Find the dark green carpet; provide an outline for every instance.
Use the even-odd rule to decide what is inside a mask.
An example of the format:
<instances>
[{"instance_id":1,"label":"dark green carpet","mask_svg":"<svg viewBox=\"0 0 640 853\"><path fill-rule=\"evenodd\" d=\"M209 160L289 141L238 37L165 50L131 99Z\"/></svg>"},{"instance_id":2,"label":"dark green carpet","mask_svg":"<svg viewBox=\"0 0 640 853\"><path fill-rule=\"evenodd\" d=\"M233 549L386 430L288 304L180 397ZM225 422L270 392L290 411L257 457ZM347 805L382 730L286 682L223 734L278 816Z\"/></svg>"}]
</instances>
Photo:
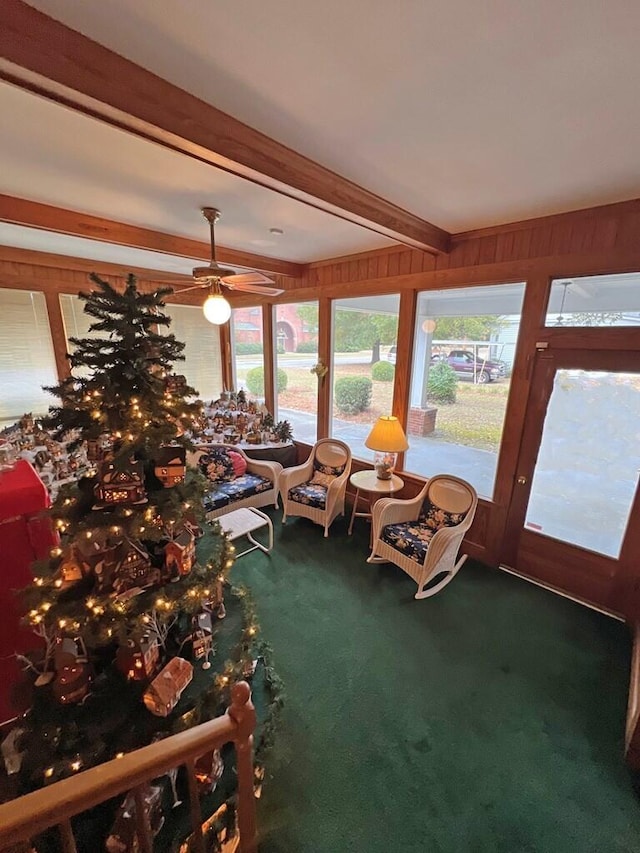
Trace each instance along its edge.
<instances>
[{"instance_id":1,"label":"dark green carpet","mask_svg":"<svg viewBox=\"0 0 640 853\"><path fill-rule=\"evenodd\" d=\"M336 521L326 541L321 528L299 518L280 526L281 512L274 512L275 546L271 558L258 551L239 559L232 572L233 583L248 582L254 593L264 637L272 646L275 666L285 683L286 702L259 809L261 853L380 853L422 851L437 853L542 851L549 853L640 851L640 806L621 758L630 649L626 626L505 574L468 563L451 585L433 599L414 601L415 585L395 566L368 566L368 528L362 521L353 537L347 537L344 520Z\"/></svg>"}]
</instances>

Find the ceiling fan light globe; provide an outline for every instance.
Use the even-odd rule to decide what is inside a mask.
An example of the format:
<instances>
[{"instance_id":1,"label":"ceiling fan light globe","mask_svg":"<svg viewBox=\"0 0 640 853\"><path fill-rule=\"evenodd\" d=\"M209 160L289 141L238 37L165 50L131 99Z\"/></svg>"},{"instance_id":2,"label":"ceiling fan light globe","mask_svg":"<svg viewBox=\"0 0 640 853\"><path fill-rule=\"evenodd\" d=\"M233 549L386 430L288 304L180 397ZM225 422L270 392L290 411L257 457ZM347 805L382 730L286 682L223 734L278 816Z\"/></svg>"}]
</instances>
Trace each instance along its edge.
<instances>
[{"instance_id":1,"label":"ceiling fan light globe","mask_svg":"<svg viewBox=\"0 0 640 853\"><path fill-rule=\"evenodd\" d=\"M229 303L222 294L210 294L205 300L203 307L203 312L206 319L211 323L217 325L221 325L227 322L231 315L231 307Z\"/></svg>"}]
</instances>

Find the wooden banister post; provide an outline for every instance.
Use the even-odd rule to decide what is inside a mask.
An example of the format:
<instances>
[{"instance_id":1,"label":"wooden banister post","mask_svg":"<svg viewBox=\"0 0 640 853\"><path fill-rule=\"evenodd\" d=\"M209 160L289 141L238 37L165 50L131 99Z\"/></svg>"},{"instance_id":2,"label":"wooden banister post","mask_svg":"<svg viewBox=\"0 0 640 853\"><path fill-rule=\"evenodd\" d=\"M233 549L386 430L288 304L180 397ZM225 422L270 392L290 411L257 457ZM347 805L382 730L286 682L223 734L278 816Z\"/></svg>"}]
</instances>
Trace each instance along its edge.
<instances>
[{"instance_id":1,"label":"wooden banister post","mask_svg":"<svg viewBox=\"0 0 640 853\"><path fill-rule=\"evenodd\" d=\"M238 682L231 689L232 703L228 710L229 717L237 724L237 732L234 738L237 757L238 795L238 811L239 845L240 853L257 853L256 807L254 789L253 744L253 734L256 724L256 714L251 698L250 686L245 682Z\"/></svg>"}]
</instances>

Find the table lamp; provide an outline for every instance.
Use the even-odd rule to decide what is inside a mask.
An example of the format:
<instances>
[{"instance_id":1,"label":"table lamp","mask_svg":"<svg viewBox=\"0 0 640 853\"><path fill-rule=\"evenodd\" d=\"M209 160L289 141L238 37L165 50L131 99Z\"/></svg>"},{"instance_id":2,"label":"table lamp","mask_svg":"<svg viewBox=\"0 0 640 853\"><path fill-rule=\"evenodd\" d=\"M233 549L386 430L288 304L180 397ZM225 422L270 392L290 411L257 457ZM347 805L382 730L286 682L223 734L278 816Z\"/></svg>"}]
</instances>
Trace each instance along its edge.
<instances>
[{"instance_id":1,"label":"table lamp","mask_svg":"<svg viewBox=\"0 0 640 853\"><path fill-rule=\"evenodd\" d=\"M374 465L378 479L387 480L391 478L395 466L398 453L407 450L409 446L404 432L397 418L393 416L381 416L374 425L365 442L365 446L375 451L374 458Z\"/></svg>"}]
</instances>

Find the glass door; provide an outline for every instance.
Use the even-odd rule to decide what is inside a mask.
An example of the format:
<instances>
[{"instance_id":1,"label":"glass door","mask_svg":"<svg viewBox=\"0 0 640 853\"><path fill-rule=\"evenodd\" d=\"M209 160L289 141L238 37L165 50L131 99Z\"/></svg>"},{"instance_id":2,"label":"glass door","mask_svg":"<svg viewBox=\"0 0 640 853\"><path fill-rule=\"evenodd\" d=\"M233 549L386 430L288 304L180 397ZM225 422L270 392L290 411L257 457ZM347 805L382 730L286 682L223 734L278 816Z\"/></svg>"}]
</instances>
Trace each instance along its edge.
<instances>
[{"instance_id":1,"label":"glass door","mask_svg":"<svg viewBox=\"0 0 640 853\"><path fill-rule=\"evenodd\" d=\"M509 519L506 562L516 570L604 608L619 611L622 582L633 569L630 553L640 522L636 508L640 462L640 354L634 353L579 351L539 352L534 366L531 401L527 411L527 424L522 444Z\"/></svg>"}]
</instances>

